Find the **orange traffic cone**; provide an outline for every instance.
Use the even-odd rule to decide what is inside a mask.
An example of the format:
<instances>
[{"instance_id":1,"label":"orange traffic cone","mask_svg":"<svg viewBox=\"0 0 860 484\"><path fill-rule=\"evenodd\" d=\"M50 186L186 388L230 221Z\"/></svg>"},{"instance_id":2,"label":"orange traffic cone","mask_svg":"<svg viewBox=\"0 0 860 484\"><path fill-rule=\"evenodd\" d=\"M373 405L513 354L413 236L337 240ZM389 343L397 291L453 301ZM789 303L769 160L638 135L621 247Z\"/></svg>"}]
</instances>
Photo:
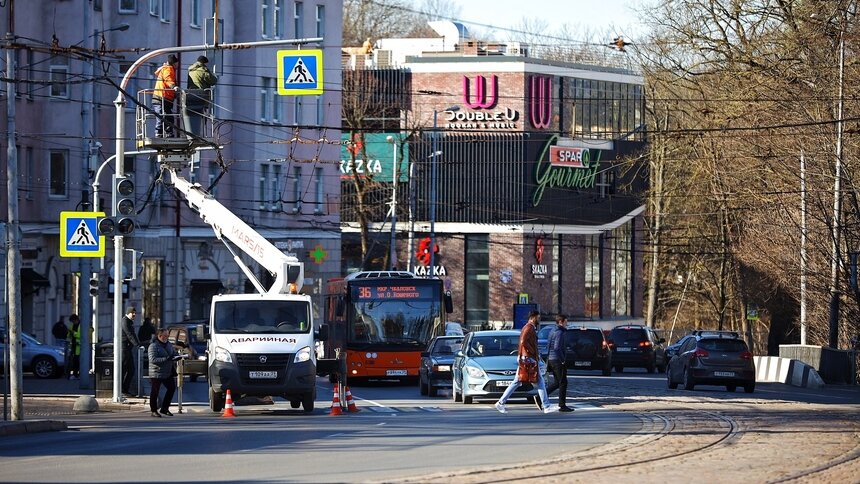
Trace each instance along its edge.
<instances>
[{"instance_id":1,"label":"orange traffic cone","mask_svg":"<svg viewBox=\"0 0 860 484\"><path fill-rule=\"evenodd\" d=\"M346 394L348 409L349 412L359 412L360 410L357 406L354 400L350 391L349 387L347 385L346 390Z\"/></svg>"},{"instance_id":2,"label":"orange traffic cone","mask_svg":"<svg viewBox=\"0 0 860 484\"><path fill-rule=\"evenodd\" d=\"M334 388L333 400L330 411L329 415L341 415L343 414L339 397L338 387Z\"/></svg>"},{"instance_id":3,"label":"orange traffic cone","mask_svg":"<svg viewBox=\"0 0 860 484\"><path fill-rule=\"evenodd\" d=\"M233 403L231 395L231 391L227 388L226 394L225 407L223 412L222 417L234 417L236 416L233 409Z\"/></svg>"}]
</instances>

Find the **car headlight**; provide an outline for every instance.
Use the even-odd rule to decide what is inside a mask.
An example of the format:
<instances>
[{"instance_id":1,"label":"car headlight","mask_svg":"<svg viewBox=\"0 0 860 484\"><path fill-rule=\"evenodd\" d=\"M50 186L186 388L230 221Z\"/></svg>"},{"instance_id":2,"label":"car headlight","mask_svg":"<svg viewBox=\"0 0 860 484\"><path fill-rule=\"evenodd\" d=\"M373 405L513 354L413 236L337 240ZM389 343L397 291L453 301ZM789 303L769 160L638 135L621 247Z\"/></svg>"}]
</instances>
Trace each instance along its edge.
<instances>
[{"instance_id":1,"label":"car headlight","mask_svg":"<svg viewBox=\"0 0 860 484\"><path fill-rule=\"evenodd\" d=\"M466 366L465 368L470 377L477 378L485 378L487 377L485 373L482 369L476 367L470 366Z\"/></svg>"},{"instance_id":2,"label":"car headlight","mask_svg":"<svg viewBox=\"0 0 860 484\"><path fill-rule=\"evenodd\" d=\"M233 361L231 353L225 349L220 347L216 347L214 355L216 361L227 363L232 363Z\"/></svg>"},{"instance_id":3,"label":"car headlight","mask_svg":"<svg viewBox=\"0 0 860 484\"><path fill-rule=\"evenodd\" d=\"M296 354L294 358L294 363L299 363L304 362L310 360L311 356L311 350L309 346L307 346L300 349Z\"/></svg>"},{"instance_id":4,"label":"car headlight","mask_svg":"<svg viewBox=\"0 0 860 484\"><path fill-rule=\"evenodd\" d=\"M450 365L434 365L433 368L434 371L440 371L438 372L446 371L450 371L451 369Z\"/></svg>"}]
</instances>

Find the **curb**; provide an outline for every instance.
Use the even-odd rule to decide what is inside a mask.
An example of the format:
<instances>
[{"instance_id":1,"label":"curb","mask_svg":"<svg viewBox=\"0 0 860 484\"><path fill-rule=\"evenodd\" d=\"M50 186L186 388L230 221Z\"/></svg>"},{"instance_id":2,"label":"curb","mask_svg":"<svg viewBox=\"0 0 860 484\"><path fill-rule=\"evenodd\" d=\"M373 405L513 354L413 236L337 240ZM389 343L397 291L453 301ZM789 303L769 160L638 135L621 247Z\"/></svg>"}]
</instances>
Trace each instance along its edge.
<instances>
[{"instance_id":1,"label":"curb","mask_svg":"<svg viewBox=\"0 0 860 484\"><path fill-rule=\"evenodd\" d=\"M33 433L56 431L63 431L68 430L67 422L54 420L34 420L28 421L24 421L17 421L0 423L0 437Z\"/></svg>"}]
</instances>

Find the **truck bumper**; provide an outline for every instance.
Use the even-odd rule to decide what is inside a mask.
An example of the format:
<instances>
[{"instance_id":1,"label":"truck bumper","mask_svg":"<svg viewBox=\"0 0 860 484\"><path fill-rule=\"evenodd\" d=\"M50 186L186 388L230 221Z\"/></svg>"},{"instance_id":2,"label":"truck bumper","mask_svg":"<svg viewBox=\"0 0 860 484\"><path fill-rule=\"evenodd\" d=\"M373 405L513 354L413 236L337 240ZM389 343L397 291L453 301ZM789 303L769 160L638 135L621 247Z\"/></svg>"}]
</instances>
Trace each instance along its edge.
<instances>
[{"instance_id":1,"label":"truck bumper","mask_svg":"<svg viewBox=\"0 0 860 484\"><path fill-rule=\"evenodd\" d=\"M234 397L245 396L266 396L299 397L314 391L316 379L316 370L314 361L307 361L299 363L289 362L284 366L247 365L215 361L209 368L209 377L212 388L215 392L225 392L229 388Z\"/></svg>"}]
</instances>

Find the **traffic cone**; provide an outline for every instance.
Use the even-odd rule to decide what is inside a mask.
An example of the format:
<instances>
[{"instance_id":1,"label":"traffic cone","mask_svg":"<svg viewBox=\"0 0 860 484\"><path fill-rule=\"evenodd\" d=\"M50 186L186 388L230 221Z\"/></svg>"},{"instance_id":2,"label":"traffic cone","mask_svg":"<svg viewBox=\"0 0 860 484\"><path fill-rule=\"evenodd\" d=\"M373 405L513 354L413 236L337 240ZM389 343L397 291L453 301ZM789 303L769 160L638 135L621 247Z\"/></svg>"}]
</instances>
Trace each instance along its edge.
<instances>
[{"instance_id":1,"label":"traffic cone","mask_svg":"<svg viewBox=\"0 0 860 484\"><path fill-rule=\"evenodd\" d=\"M234 417L236 416L233 409L233 403L230 389L227 389L226 394L225 407L223 412L222 417Z\"/></svg>"},{"instance_id":2,"label":"traffic cone","mask_svg":"<svg viewBox=\"0 0 860 484\"><path fill-rule=\"evenodd\" d=\"M349 412L359 412L360 410L357 406L354 400L350 391L349 387L347 385L346 390L346 394L348 409Z\"/></svg>"},{"instance_id":3,"label":"traffic cone","mask_svg":"<svg viewBox=\"0 0 860 484\"><path fill-rule=\"evenodd\" d=\"M333 400L330 411L329 415L341 415L343 414L339 397L338 387L334 388Z\"/></svg>"}]
</instances>

